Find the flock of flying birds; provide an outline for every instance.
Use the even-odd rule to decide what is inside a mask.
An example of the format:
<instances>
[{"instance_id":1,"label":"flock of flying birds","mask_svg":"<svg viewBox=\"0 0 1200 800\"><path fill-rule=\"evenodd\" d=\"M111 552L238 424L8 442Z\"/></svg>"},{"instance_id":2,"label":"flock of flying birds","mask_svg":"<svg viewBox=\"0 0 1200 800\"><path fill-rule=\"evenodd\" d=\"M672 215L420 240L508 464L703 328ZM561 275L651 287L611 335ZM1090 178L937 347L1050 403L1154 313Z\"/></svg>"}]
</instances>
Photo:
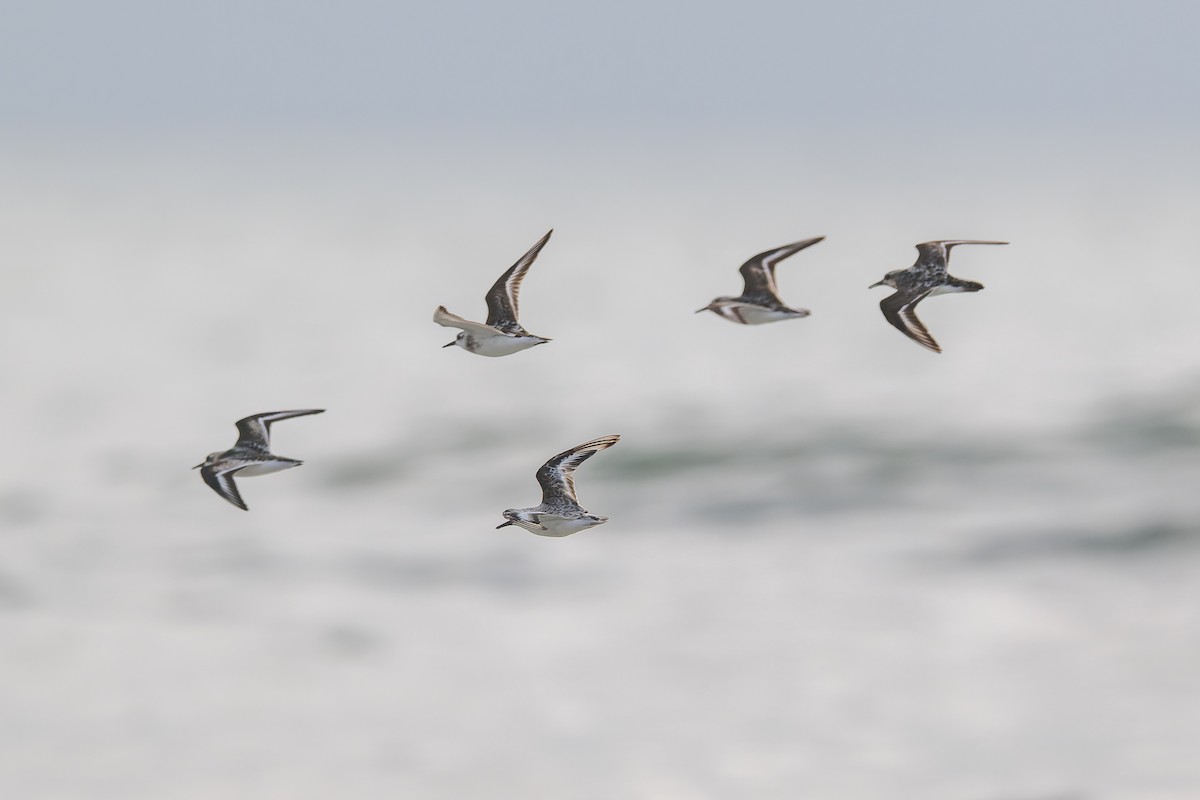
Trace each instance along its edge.
<instances>
[{"instance_id":1,"label":"flock of flying birds","mask_svg":"<svg viewBox=\"0 0 1200 800\"><path fill-rule=\"evenodd\" d=\"M897 290L879 303L886 320L911 339L934 352L942 350L915 312L916 306L926 298L937 294L980 291L984 285L948 274L950 249L961 244L1003 245L1007 242L972 240L939 240L917 244L918 258L910 268L891 271L871 287L888 286ZM450 313L443 305L434 310L433 321L442 326L461 329L454 340L443 347L458 346L474 354L491 357L507 356L552 340L528 332L518 322L518 295L523 279L552 234L552 229L499 278L485 296L489 315L484 323L474 322ZM562 537L605 523L608 517L590 513L578 503L573 473L585 460L617 443L619 434L595 438L551 457L535 474L542 491L542 501L538 506L505 510L499 529L513 524L541 536ZM234 478L270 474L298 466L303 462L270 452L270 429L273 422L323 412L323 408L260 413L237 421L239 436L232 449L211 453L198 467L205 482L220 496L240 509L247 510ZM809 316L810 310L787 306L779 296L774 273L779 262L825 239L817 237L774 248L751 257L739 268L745 285L740 296L720 296L696 312L710 311L732 322L753 325Z\"/></svg>"}]
</instances>

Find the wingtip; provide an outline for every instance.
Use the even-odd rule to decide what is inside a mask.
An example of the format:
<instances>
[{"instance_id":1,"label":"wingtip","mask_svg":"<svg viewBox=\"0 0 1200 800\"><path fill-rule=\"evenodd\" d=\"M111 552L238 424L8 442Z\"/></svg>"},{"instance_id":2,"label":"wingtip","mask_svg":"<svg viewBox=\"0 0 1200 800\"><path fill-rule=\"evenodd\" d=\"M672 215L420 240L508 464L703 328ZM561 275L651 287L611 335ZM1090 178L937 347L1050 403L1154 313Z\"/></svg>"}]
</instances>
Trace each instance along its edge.
<instances>
[{"instance_id":1,"label":"wingtip","mask_svg":"<svg viewBox=\"0 0 1200 800\"><path fill-rule=\"evenodd\" d=\"M217 494L226 500L232 505L244 511L248 511L248 507L243 499L238 496L232 496L219 493Z\"/></svg>"},{"instance_id":2,"label":"wingtip","mask_svg":"<svg viewBox=\"0 0 1200 800\"><path fill-rule=\"evenodd\" d=\"M797 241L790 245L784 247L794 247L800 250L806 249L825 240L825 236L814 237Z\"/></svg>"},{"instance_id":3,"label":"wingtip","mask_svg":"<svg viewBox=\"0 0 1200 800\"><path fill-rule=\"evenodd\" d=\"M594 438L575 447L569 452L575 452L583 450L600 450L615 445L622 437L618 434L611 434Z\"/></svg>"},{"instance_id":4,"label":"wingtip","mask_svg":"<svg viewBox=\"0 0 1200 800\"><path fill-rule=\"evenodd\" d=\"M935 353L942 353L942 349L940 345L927 330L918 331L904 330L906 336L919 345Z\"/></svg>"},{"instance_id":5,"label":"wingtip","mask_svg":"<svg viewBox=\"0 0 1200 800\"><path fill-rule=\"evenodd\" d=\"M939 354L943 352L941 346L930 336L927 341L925 340L910 336L911 339L919 345L931 351Z\"/></svg>"}]
</instances>

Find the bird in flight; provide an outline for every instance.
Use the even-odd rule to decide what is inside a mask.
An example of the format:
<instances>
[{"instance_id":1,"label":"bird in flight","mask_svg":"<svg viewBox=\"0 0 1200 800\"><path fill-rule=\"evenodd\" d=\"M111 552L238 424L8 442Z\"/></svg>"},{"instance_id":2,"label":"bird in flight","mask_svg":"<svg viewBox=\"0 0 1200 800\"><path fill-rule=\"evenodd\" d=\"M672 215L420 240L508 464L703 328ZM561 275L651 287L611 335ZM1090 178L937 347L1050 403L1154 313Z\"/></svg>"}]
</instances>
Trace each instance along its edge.
<instances>
[{"instance_id":1,"label":"bird in flight","mask_svg":"<svg viewBox=\"0 0 1200 800\"><path fill-rule=\"evenodd\" d=\"M303 461L272 454L270 450L270 430L272 423L295 417L323 413L323 409L298 410L269 412L249 416L236 422L239 436L234 446L230 449L209 454L204 462L192 469L200 469L202 478L218 495L239 508L247 510L233 476L248 477L268 474L299 466Z\"/></svg>"},{"instance_id":2,"label":"bird in flight","mask_svg":"<svg viewBox=\"0 0 1200 800\"><path fill-rule=\"evenodd\" d=\"M498 357L512 354L552 340L528 332L518 323L518 297L521 284L530 267L551 237L552 229L528 250L515 264L502 274L485 296L489 314L485 323L473 322L448 312L444 305L434 311L433 321L439 325L461 329L455 340L442 347L459 346L469 352L488 357Z\"/></svg>"},{"instance_id":3,"label":"bird in flight","mask_svg":"<svg viewBox=\"0 0 1200 800\"><path fill-rule=\"evenodd\" d=\"M695 312L711 311L722 317L735 323L753 325L809 316L811 312L806 309L788 307L779 297L775 279L775 268L779 262L810 246L822 241L825 237L816 237L775 248L756 255L744 263L739 269L744 281L743 293L736 297L723 296L715 298L711 303Z\"/></svg>"},{"instance_id":4,"label":"bird in flight","mask_svg":"<svg viewBox=\"0 0 1200 800\"><path fill-rule=\"evenodd\" d=\"M891 271L868 289L886 285L897 291L880 301L880 307L886 320L907 336L923 346L936 352L942 352L941 348L915 313L915 307L925 298L943 293L976 292L985 288L981 283L961 279L948 274L948 262L951 248L964 244L1004 245L1008 242L973 240L936 240L915 245L919 254L915 263L907 269Z\"/></svg>"},{"instance_id":5,"label":"bird in flight","mask_svg":"<svg viewBox=\"0 0 1200 800\"><path fill-rule=\"evenodd\" d=\"M514 524L540 536L563 537L605 523L609 518L589 513L578 502L575 488L574 475L576 468L593 455L612 446L620 439L620 435L610 435L591 440L556 455L547 461L535 474L543 494L541 504L535 507L504 510L503 515L506 520L497 529Z\"/></svg>"}]
</instances>

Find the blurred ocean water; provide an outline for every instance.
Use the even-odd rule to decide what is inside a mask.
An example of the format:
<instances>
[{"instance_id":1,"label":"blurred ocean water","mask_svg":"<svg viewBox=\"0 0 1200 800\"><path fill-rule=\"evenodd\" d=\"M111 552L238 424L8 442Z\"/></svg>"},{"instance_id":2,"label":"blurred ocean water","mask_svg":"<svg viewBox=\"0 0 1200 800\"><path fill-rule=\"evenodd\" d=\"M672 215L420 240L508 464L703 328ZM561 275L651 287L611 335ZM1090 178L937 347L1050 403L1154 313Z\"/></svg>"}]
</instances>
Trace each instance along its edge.
<instances>
[{"instance_id":1,"label":"blurred ocean water","mask_svg":"<svg viewBox=\"0 0 1200 800\"><path fill-rule=\"evenodd\" d=\"M1075 148L862 151L853 142L506 151L402 143L317 148L75 153L15 146L0 154L0 362L7 449L0 487L0 792L4 797L244 798L407 797L1067 799L1125 797L1184 800L1199 792L1200 496L1200 326L1188 288L1198 264L1189 232L1200 206L1196 157L1182 147L1119 158ZM927 353L885 323L869 284L914 260L916 241L951 237L1008 239L1009 247L956 249L950 271L986 284L985 292L927 301L920 313L946 353ZM429 321L435 305L477 318L489 284L550 226L556 233L522 286L522 322L553 343L494 361L439 347L455 335ZM495 528L502 508L537 502L534 470L549 454L607 432L624 439L578 471L580 500L609 524L559 542ZM327 414L276 426L274 448L305 467L241 485L249 514L222 503L188 467L234 440L233 420L257 411L323 406ZM818 234L828 239L778 267L783 298L814 311L807 319L747 329L692 311L740 287L737 265L758 250Z\"/></svg>"}]
</instances>

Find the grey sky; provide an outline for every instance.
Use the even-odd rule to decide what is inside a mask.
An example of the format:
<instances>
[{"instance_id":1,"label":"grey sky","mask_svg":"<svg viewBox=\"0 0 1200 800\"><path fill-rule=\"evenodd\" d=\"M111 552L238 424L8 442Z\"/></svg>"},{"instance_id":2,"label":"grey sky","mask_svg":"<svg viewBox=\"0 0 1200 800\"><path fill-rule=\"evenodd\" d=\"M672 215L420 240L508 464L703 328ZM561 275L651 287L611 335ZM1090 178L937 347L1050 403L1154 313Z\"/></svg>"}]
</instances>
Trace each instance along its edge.
<instances>
[{"instance_id":1,"label":"grey sky","mask_svg":"<svg viewBox=\"0 0 1200 800\"><path fill-rule=\"evenodd\" d=\"M906 2L739 3L623 2L568 4L521 0L505 3L284 2L271 0L194 2L47 0L7 4L0 33L0 122L11 134L269 132L511 132L544 128L604 132L734 130L798 125L804 132L881 127L912 131L937 124L970 129L1194 128L1200 116L1197 40L1200 12L1190 3L1016 2Z\"/></svg>"}]
</instances>

